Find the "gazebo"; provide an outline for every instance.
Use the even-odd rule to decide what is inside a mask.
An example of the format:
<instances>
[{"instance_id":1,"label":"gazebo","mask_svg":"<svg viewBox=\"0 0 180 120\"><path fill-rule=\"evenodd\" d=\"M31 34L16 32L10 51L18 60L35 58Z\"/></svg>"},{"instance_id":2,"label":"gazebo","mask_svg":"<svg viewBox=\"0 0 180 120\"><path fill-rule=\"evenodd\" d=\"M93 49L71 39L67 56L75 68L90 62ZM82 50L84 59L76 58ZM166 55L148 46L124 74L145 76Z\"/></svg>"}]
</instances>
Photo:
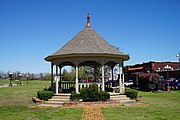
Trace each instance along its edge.
<instances>
[{"instance_id":1,"label":"gazebo","mask_svg":"<svg viewBox=\"0 0 180 120\"><path fill-rule=\"evenodd\" d=\"M47 56L44 60L51 62L51 87L56 93L57 94L62 91L61 90L64 85L63 84L61 77L61 68L67 65L75 68L75 82L73 83L67 83L66 81L66 84L75 84L75 89L76 93L80 93L79 92L83 87L87 87L91 84L93 83L97 84L100 90L105 91L105 65L107 65L111 67L112 71L112 81L113 79L113 70L114 66L118 64L118 69L119 74L118 81L118 86L115 87L119 89L118 92L121 94L125 93L124 92L124 81L123 66L123 62L129 60L129 55L125 54L121 52L116 48L112 46L105 40L91 27L90 22L90 16L88 13L87 19L87 23L84 29L82 30L76 35L66 44L60 49L51 55ZM78 74L79 70L77 69L82 66L93 66L94 70L96 70L99 66L101 70L101 80L99 81L96 80L96 76L92 82L81 82L79 79ZM54 74L54 65L55 67L55 77ZM53 82L55 79L56 83Z\"/></svg>"}]
</instances>

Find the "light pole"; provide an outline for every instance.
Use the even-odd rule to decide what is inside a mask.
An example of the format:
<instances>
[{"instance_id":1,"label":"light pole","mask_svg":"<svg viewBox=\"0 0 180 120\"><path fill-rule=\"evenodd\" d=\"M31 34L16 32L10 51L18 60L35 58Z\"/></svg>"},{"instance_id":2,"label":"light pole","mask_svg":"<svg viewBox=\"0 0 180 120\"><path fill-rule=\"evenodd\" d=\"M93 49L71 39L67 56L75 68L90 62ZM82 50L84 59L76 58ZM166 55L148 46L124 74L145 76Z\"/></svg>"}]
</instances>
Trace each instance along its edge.
<instances>
[{"instance_id":1,"label":"light pole","mask_svg":"<svg viewBox=\"0 0 180 120\"><path fill-rule=\"evenodd\" d=\"M12 87L12 83L11 82L13 77L13 73L11 71L9 74L10 82L9 86Z\"/></svg>"},{"instance_id":2,"label":"light pole","mask_svg":"<svg viewBox=\"0 0 180 120\"><path fill-rule=\"evenodd\" d=\"M20 83L21 86L21 81L22 75L20 72L18 76L19 77Z\"/></svg>"},{"instance_id":3,"label":"light pole","mask_svg":"<svg viewBox=\"0 0 180 120\"><path fill-rule=\"evenodd\" d=\"M27 81L27 85L28 83L29 75L27 73L26 77Z\"/></svg>"}]
</instances>

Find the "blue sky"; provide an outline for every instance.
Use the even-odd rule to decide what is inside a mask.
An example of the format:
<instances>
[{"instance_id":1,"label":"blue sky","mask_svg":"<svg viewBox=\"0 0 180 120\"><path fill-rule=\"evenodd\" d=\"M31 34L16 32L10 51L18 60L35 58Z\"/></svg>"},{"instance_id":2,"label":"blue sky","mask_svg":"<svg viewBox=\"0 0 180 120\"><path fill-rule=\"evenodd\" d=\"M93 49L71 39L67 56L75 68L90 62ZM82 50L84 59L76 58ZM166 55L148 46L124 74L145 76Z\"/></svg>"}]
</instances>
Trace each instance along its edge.
<instances>
[{"instance_id":1,"label":"blue sky","mask_svg":"<svg viewBox=\"0 0 180 120\"><path fill-rule=\"evenodd\" d=\"M131 59L124 64L129 65L146 62L151 60L158 61L178 61L176 55L180 50L180 0L0 0L0 70L6 71L10 70L12 71L17 70L23 72L32 72L36 73L43 72L50 72L50 63L45 61L44 58L61 48L65 44L74 36L86 26L86 18L88 11L90 11L91 19L91 26L106 40L112 45L120 48L121 51L130 55Z\"/></svg>"}]
</instances>

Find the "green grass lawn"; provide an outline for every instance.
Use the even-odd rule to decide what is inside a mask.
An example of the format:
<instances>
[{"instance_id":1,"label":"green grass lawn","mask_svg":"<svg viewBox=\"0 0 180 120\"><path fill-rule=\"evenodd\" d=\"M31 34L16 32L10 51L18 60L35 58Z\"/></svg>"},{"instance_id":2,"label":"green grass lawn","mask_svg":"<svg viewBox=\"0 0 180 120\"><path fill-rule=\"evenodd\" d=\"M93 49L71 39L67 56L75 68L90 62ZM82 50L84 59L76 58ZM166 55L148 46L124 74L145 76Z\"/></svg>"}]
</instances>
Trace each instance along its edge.
<instances>
[{"instance_id":1,"label":"green grass lawn","mask_svg":"<svg viewBox=\"0 0 180 120\"><path fill-rule=\"evenodd\" d=\"M126 107L122 106L118 107L110 107L104 108L102 109L103 113L103 114L107 120L167 120L171 119L176 120L180 120L180 91L170 91L172 92L164 93L159 93L143 92L139 92L139 96L142 96L143 98L143 104L139 106L133 107Z\"/></svg>"},{"instance_id":2,"label":"green grass lawn","mask_svg":"<svg viewBox=\"0 0 180 120\"><path fill-rule=\"evenodd\" d=\"M16 86L12 87L4 88L0 88L0 120L48 120L52 119L69 120L80 120L83 110L83 108L66 108L62 107L58 108L37 108L35 104L32 102L32 98L34 95L35 97L38 90L41 90L50 85L50 82L48 81L37 81L33 80L35 81L29 81L29 84L26 83L26 81L22 81L23 85ZM0 84L7 83L9 84L9 81L0 81Z\"/></svg>"},{"instance_id":3,"label":"green grass lawn","mask_svg":"<svg viewBox=\"0 0 180 120\"><path fill-rule=\"evenodd\" d=\"M23 85L15 86L14 87L0 88L0 120L59 120L81 120L81 117L83 112L83 108L67 108L63 107L55 108L44 108L36 107L36 104L33 103L31 99L34 96L36 96L36 92L45 88L45 85L47 88L50 84L50 81L39 81L33 80L35 81L29 81L29 84L26 83L26 81L22 81ZM112 107L108 107L102 108L102 111L104 116L106 120L170 120L168 119L176 120L180 120L180 91L172 91L168 93L159 93L143 92L139 92L139 96L142 96L143 100L143 104L139 106L133 107L122 106ZM5 83L9 84L9 81L1 81L0 79L0 84L4 84Z\"/></svg>"}]
</instances>

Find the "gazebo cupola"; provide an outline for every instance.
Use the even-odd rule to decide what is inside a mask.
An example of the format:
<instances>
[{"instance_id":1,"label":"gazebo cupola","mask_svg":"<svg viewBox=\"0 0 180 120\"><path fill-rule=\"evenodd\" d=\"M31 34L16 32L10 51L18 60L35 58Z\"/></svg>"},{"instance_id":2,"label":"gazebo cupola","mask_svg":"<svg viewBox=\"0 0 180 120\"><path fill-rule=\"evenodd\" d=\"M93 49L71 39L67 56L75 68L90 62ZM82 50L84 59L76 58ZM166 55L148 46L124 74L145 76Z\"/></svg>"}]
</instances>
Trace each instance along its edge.
<instances>
[{"instance_id":1,"label":"gazebo cupola","mask_svg":"<svg viewBox=\"0 0 180 120\"><path fill-rule=\"evenodd\" d=\"M52 88L56 88L56 93L60 92L59 89L62 89L63 83L61 79L61 70L63 66L69 65L75 68L76 73L75 82L75 88L77 93L79 93L79 90L83 87L89 86L90 84L94 83L98 84L99 88L100 89L104 91L105 89L105 78L104 71L105 65L108 65L113 69L115 65L119 64L119 70L118 85L119 91L122 95L124 92L124 86L123 81L124 83L124 77L122 69L123 65L123 62L129 60L129 55L123 53L119 51L119 49L113 47L105 40L91 27L90 22L90 15L88 12L87 21L85 28L82 30L76 35L66 44L61 48L53 54L46 57L45 60L51 62L51 86ZM81 83L79 80L78 69L82 66L91 66L89 65L94 66L95 70L99 66L101 70L101 81L96 82L96 80L92 82L85 82ZM56 66L56 76L60 76L59 84L58 85L56 81L56 87L53 82L54 80L54 75L53 67ZM112 79L113 81L113 76Z\"/></svg>"}]
</instances>

